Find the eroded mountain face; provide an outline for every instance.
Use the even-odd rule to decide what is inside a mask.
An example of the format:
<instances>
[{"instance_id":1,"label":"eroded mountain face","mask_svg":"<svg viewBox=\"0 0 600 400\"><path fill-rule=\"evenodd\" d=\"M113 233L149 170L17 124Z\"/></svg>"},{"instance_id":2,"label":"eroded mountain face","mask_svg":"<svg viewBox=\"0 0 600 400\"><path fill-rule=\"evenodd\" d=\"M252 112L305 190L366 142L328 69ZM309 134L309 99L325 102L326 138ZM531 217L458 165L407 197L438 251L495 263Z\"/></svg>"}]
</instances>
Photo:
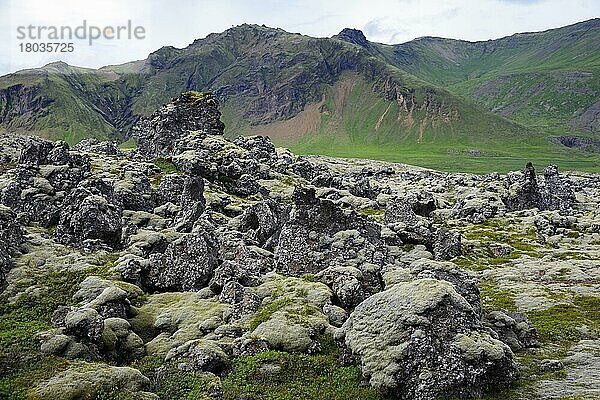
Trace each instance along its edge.
<instances>
[{"instance_id":1,"label":"eroded mountain face","mask_svg":"<svg viewBox=\"0 0 600 400\"><path fill-rule=\"evenodd\" d=\"M87 140L74 147L33 137L0 136L0 284L4 301L1 307L0 394L48 398L223 398L380 398L423 399L488 396L523 398L579 396L599 392L598 321L600 258L600 224L598 204L600 178L589 174L562 175L551 165L539 177L532 166L506 176L450 174L384 162L296 156L261 136L225 140L217 102L209 93L186 92L138 123L134 131L139 149L125 152L109 142Z\"/></svg>"}]
</instances>

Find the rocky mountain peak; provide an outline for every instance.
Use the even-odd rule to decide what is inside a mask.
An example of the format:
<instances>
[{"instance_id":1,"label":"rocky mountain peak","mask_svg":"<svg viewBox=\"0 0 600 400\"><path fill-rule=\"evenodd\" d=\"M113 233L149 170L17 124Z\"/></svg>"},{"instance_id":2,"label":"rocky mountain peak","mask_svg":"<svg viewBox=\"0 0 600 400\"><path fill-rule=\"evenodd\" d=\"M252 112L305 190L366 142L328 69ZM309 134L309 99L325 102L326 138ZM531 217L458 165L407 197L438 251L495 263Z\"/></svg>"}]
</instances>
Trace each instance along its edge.
<instances>
[{"instance_id":1,"label":"rocky mountain peak","mask_svg":"<svg viewBox=\"0 0 600 400\"><path fill-rule=\"evenodd\" d=\"M361 30L350 28L345 28L336 36L341 40L354 44L358 45L365 48L369 46L369 42L366 38L364 34Z\"/></svg>"}]
</instances>

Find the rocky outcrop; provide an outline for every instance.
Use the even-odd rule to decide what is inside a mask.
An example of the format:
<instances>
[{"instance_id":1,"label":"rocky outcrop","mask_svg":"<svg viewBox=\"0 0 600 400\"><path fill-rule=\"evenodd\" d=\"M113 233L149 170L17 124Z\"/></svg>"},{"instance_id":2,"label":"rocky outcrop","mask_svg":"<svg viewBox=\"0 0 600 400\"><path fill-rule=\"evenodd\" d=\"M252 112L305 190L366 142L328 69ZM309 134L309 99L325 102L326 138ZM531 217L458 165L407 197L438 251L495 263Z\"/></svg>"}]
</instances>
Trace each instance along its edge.
<instances>
[{"instance_id":1,"label":"rocky outcrop","mask_svg":"<svg viewBox=\"0 0 600 400\"><path fill-rule=\"evenodd\" d=\"M90 276L81 283L79 289L73 297L77 305L69 307L65 306L60 307L53 313L51 321L57 328L41 334L42 343L41 350L43 354L52 355L58 355L69 358L103 359L120 364L124 364L141 357L145 354L144 344L142 340L132 329L128 320L135 314L130 302L144 293L137 287L126 283L107 280L94 276Z\"/></svg>"},{"instance_id":2,"label":"rocky outcrop","mask_svg":"<svg viewBox=\"0 0 600 400\"><path fill-rule=\"evenodd\" d=\"M471 305L449 283L433 279L421 279L408 283L399 283L384 291L370 297L359 305L344 324L337 335L360 360L364 376L368 379L370 384L383 392L396 398L434 399L441 397L471 397L480 396L486 388L506 385L514 379L517 373L511 350L507 345L487 334Z\"/></svg>"},{"instance_id":3,"label":"rocky outcrop","mask_svg":"<svg viewBox=\"0 0 600 400\"><path fill-rule=\"evenodd\" d=\"M217 245L214 238L209 234L202 232L185 235L168 245L162 257L153 262L149 272L147 288L163 291L173 291L199 289L206 286L211 278L214 270L217 265Z\"/></svg>"},{"instance_id":4,"label":"rocky outcrop","mask_svg":"<svg viewBox=\"0 0 600 400\"><path fill-rule=\"evenodd\" d=\"M533 165L528 163L521 175L510 175L507 183L508 187L508 192L506 196L503 200L506 206L509 211L521 210L535 208L542 210L557 210L566 211L572 208L575 202L575 196L569 179L559 176L558 167L551 165L544 170L544 177L542 183L538 182Z\"/></svg>"},{"instance_id":5,"label":"rocky outcrop","mask_svg":"<svg viewBox=\"0 0 600 400\"><path fill-rule=\"evenodd\" d=\"M22 228L16 220L16 216L12 210L4 206L0 205L0 289L4 288L6 274L10 271L12 264L11 258L19 253L19 247L24 240Z\"/></svg>"},{"instance_id":6,"label":"rocky outcrop","mask_svg":"<svg viewBox=\"0 0 600 400\"><path fill-rule=\"evenodd\" d=\"M147 118L143 118L133 127L133 137L137 140L139 152L146 157L172 156L185 150L188 144L183 139L189 132L194 132L195 137L201 137L212 134L223 135L224 124L220 120L220 113L218 109L218 101L209 93L185 92L168 103Z\"/></svg>"}]
</instances>

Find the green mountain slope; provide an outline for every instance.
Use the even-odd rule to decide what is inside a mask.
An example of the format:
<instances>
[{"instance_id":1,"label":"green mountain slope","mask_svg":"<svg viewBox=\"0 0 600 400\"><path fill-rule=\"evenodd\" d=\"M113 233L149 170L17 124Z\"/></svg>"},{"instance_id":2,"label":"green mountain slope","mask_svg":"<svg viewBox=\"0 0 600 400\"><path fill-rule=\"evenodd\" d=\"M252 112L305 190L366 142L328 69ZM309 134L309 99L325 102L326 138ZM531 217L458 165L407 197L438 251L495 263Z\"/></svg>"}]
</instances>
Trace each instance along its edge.
<instances>
[{"instance_id":1,"label":"green mountain slope","mask_svg":"<svg viewBox=\"0 0 600 400\"><path fill-rule=\"evenodd\" d=\"M599 52L594 38L597 33L597 20L573 26L543 33L518 35L496 41L473 43L445 39L425 38L394 46L368 42L361 31L346 29L332 38L314 38L257 25L243 25L195 41L186 48L163 47L144 60L92 70L55 63L39 69L23 71L0 78L0 128L11 131L29 131L55 139L62 138L73 143L87 136L126 139L131 126L140 115L146 115L185 90L213 91L221 101L227 135L260 134L270 135L277 144L290 147L297 152L386 159L451 170L493 171L519 167L525 160L556 161L562 168L597 169L597 156L552 142L549 137L587 129L588 135L596 131L598 119L593 105L598 99L596 66ZM564 66L576 57L569 67Z\"/></svg>"},{"instance_id":2,"label":"green mountain slope","mask_svg":"<svg viewBox=\"0 0 600 400\"><path fill-rule=\"evenodd\" d=\"M447 39L425 37L403 44L393 46L377 45L378 51L385 54L388 61L420 78L444 87L455 93L472 99L487 109L525 125L556 134L563 134L570 131L585 131L597 134L600 129L600 18L544 32L518 34L497 40L481 42L469 42Z\"/></svg>"},{"instance_id":3,"label":"green mountain slope","mask_svg":"<svg viewBox=\"0 0 600 400\"><path fill-rule=\"evenodd\" d=\"M20 131L29 132L54 139L63 139L71 143L75 143L86 137L92 136L100 138L119 138L119 133L128 130L135 118L130 109L131 96L127 93L132 89L127 78L110 71L87 69L70 66L64 63L52 63L42 68L17 72L0 78L0 122L3 128L9 131Z\"/></svg>"}]
</instances>

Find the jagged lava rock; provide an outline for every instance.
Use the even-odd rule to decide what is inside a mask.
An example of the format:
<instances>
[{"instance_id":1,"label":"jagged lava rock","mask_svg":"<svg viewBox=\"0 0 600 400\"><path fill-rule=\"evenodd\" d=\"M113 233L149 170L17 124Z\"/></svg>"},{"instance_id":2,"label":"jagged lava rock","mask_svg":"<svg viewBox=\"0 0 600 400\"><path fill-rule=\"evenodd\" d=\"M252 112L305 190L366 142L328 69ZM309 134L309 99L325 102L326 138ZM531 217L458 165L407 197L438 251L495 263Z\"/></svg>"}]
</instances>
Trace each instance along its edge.
<instances>
[{"instance_id":1,"label":"jagged lava rock","mask_svg":"<svg viewBox=\"0 0 600 400\"><path fill-rule=\"evenodd\" d=\"M185 92L149 116L140 120L133 129L133 136L136 140L140 153L148 157L173 156L185 148L185 142L179 142L188 132L197 131L201 135L223 135L224 125L220 120L221 113L218 109L218 102L211 93Z\"/></svg>"},{"instance_id":2,"label":"jagged lava rock","mask_svg":"<svg viewBox=\"0 0 600 400\"><path fill-rule=\"evenodd\" d=\"M476 313L466 300L458 294L449 282L430 279L421 279L412 282L395 284L385 291L375 294L359 304L340 330L335 334L338 338L342 337L352 353L360 359L363 373L372 386L389 395L402 399L435 399L441 397L476 397L492 386L509 384L515 379L517 372L512 352L507 345L491 337L485 331Z\"/></svg>"}]
</instances>

